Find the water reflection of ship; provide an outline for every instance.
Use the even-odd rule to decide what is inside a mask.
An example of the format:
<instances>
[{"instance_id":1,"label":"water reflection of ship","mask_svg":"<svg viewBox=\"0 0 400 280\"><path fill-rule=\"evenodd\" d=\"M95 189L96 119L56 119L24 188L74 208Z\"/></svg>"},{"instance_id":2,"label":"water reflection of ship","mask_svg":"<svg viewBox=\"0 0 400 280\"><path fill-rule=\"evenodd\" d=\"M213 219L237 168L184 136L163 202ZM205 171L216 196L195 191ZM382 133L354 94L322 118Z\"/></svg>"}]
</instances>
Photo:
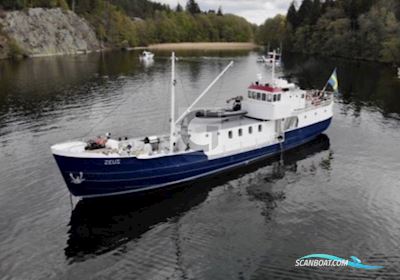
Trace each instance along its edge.
<instances>
[{"instance_id":1,"label":"water reflection of ship","mask_svg":"<svg viewBox=\"0 0 400 280\"><path fill-rule=\"evenodd\" d=\"M69 234L65 255L72 262L80 262L97 255L104 254L140 237L154 226L179 216L205 201L208 196L209 191L215 187L257 171L261 168L270 166L272 171L261 179L267 182L271 182L284 177L286 171L292 171L297 162L316 155L329 149L330 144L328 136L322 134L311 142L293 150L285 152L281 157L270 158L227 173L223 176L198 181L187 187L183 186L176 187L172 190L155 192L147 195L142 194L118 198L107 198L96 200L79 201L71 215ZM270 192L266 189L261 190L248 186L247 191L249 196L267 203L263 214L269 215L268 211L272 211L276 200L284 199L284 194Z\"/></svg>"}]
</instances>

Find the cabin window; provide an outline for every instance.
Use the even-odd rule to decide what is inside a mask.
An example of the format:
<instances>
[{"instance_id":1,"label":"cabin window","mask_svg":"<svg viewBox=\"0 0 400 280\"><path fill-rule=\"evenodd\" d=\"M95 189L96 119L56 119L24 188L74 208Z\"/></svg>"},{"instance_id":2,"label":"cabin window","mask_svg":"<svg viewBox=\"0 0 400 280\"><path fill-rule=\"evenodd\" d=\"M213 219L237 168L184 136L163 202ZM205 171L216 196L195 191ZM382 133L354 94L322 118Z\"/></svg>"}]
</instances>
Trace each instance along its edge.
<instances>
[{"instance_id":1,"label":"cabin window","mask_svg":"<svg viewBox=\"0 0 400 280\"><path fill-rule=\"evenodd\" d=\"M254 92L252 92L252 98L255 99L256 97L256 93Z\"/></svg>"},{"instance_id":2,"label":"cabin window","mask_svg":"<svg viewBox=\"0 0 400 280\"><path fill-rule=\"evenodd\" d=\"M262 100L265 101L266 101L266 94L264 92L262 95Z\"/></svg>"},{"instance_id":3,"label":"cabin window","mask_svg":"<svg viewBox=\"0 0 400 280\"><path fill-rule=\"evenodd\" d=\"M249 134L252 134L253 130L252 126L251 126L247 128L249 129L248 130Z\"/></svg>"},{"instance_id":4,"label":"cabin window","mask_svg":"<svg viewBox=\"0 0 400 280\"><path fill-rule=\"evenodd\" d=\"M258 131L261 132L262 132L262 125L260 125L262 124L258 125Z\"/></svg>"},{"instance_id":5,"label":"cabin window","mask_svg":"<svg viewBox=\"0 0 400 280\"><path fill-rule=\"evenodd\" d=\"M269 94L267 96L267 101L270 102L272 101L272 96L273 95Z\"/></svg>"},{"instance_id":6,"label":"cabin window","mask_svg":"<svg viewBox=\"0 0 400 280\"><path fill-rule=\"evenodd\" d=\"M233 136L232 131L229 131L228 134L229 139L232 139Z\"/></svg>"},{"instance_id":7,"label":"cabin window","mask_svg":"<svg viewBox=\"0 0 400 280\"><path fill-rule=\"evenodd\" d=\"M277 97L277 101L280 101L281 99L281 94L278 94Z\"/></svg>"},{"instance_id":8,"label":"cabin window","mask_svg":"<svg viewBox=\"0 0 400 280\"><path fill-rule=\"evenodd\" d=\"M260 100L261 98L261 93L259 92L257 92L257 100Z\"/></svg>"},{"instance_id":9,"label":"cabin window","mask_svg":"<svg viewBox=\"0 0 400 280\"><path fill-rule=\"evenodd\" d=\"M277 95L275 93L273 96L273 102L276 102L277 100Z\"/></svg>"},{"instance_id":10,"label":"cabin window","mask_svg":"<svg viewBox=\"0 0 400 280\"><path fill-rule=\"evenodd\" d=\"M238 135L241 136L242 136L243 132L242 129L239 129L238 131Z\"/></svg>"}]
</instances>

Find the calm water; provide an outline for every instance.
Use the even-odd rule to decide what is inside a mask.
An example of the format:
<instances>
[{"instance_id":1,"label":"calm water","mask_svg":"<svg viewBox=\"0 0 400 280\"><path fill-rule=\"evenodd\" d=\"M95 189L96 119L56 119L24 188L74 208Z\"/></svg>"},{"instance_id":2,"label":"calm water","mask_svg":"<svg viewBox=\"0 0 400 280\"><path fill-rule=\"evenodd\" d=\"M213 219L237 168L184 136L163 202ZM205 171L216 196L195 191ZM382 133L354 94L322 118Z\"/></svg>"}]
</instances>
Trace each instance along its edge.
<instances>
[{"instance_id":1,"label":"calm water","mask_svg":"<svg viewBox=\"0 0 400 280\"><path fill-rule=\"evenodd\" d=\"M110 131L119 136L140 136L166 132L168 128L169 100L168 85L170 77L168 53L158 53L154 65L140 65L135 52L98 55L40 58L18 62L0 61L0 278L7 279L303 279L400 279L400 80L395 79L395 70L381 65L315 58L286 56L283 74L306 88L315 87L322 88L333 68L337 66L343 95L337 97L334 121L326 133L311 143L278 157L227 174L190 184L185 187L148 196L96 201L76 201L72 210L67 190L49 150L50 145L65 140L100 134ZM192 53L177 53L184 57L178 63L178 107L182 109L190 103L225 66L233 58L235 65L199 105L223 105L227 98L241 94L259 72L268 77L268 70L255 62L257 54L252 52L224 52ZM363 271L350 268L294 268L296 258L313 253L325 253L344 257L357 256L365 263L386 267L377 271Z\"/></svg>"}]
</instances>

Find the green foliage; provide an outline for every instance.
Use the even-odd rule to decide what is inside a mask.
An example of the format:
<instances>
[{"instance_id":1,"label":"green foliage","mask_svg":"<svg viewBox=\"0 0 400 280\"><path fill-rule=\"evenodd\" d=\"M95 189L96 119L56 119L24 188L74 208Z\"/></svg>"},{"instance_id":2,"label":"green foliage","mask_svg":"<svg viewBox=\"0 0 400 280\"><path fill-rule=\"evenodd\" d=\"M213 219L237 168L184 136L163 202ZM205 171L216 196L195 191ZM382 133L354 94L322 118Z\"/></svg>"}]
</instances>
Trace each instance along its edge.
<instances>
[{"instance_id":1,"label":"green foliage","mask_svg":"<svg viewBox=\"0 0 400 280\"><path fill-rule=\"evenodd\" d=\"M296 8L294 2L292 2L288 10L286 18L287 18L287 22L290 26L292 30L296 30L299 25L299 20ZM263 24L266 25L267 25L267 23Z\"/></svg>"},{"instance_id":2,"label":"green foliage","mask_svg":"<svg viewBox=\"0 0 400 280\"><path fill-rule=\"evenodd\" d=\"M195 0L188 0L186 6L186 11L192 14L196 14L201 13L201 10L198 4Z\"/></svg>"},{"instance_id":3,"label":"green foliage","mask_svg":"<svg viewBox=\"0 0 400 280\"><path fill-rule=\"evenodd\" d=\"M307 25L311 23L312 12L313 8L313 1L311 0L303 0L303 1L299 8L298 13L299 24L302 25Z\"/></svg>"},{"instance_id":4,"label":"green foliage","mask_svg":"<svg viewBox=\"0 0 400 280\"><path fill-rule=\"evenodd\" d=\"M400 64L400 4L398 0L328 0L324 1L316 0L303 0L298 11L293 2L288 10L284 27L282 27L283 18L278 17L266 21L257 31L257 42L264 44L271 43L275 48L278 40L285 42L285 49L296 52L353 58L396 63Z\"/></svg>"},{"instance_id":5,"label":"green foliage","mask_svg":"<svg viewBox=\"0 0 400 280\"><path fill-rule=\"evenodd\" d=\"M128 16L133 17L138 17L144 19L150 18L154 17L157 11L170 11L169 6L162 4L145 0L109 0L109 2L115 6L120 7Z\"/></svg>"},{"instance_id":6,"label":"green foliage","mask_svg":"<svg viewBox=\"0 0 400 280\"><path fill-rule=\"evenodd\" d=\"M17 10L27 8L39 7L50 8L60 7L66 9L68 9L68 5L66 1L64 0L0 0L0 6L7 10Z\"/></svg>"},{"instance_id":7,"label":"green foliage","mask_svg":"<svg viewBox=\"0 0 400 280\"><path fill-rule=\"evenodd\" d=\"M178 3L176 7L176 12L182 12L183 11L183 7Z\"/></svg>"},{"instance_id":8,"label":"green foliage","mask_svg":"<svg viewBox=\"0 0 400 280\"><path fill-rule=\"evenodd\" d=\"M24 50L14 41L16 40L9 39L8 46L9 50L7 55L13 59L18 59L24 57L26 54Z\"/></svg>"},{"instance_id":9,"label":"green foliage","mask_svg":"<svg viewBox=\"0 0 400 280\"><path fill-rule=\"evenodd\" d=\"M278 48L285 38L284 37L286 30L286 20L284 16L278 15L271 19L266 20L266 22L258 28L256 35L256 40L258 44L263 45L269 45L273 48Z\"/></svg>"},{"instance_id":10,"label":"green foliage","mask_svg":"<svg viewBox=\"0 0 400 280\"><path fill-rule=\"evenodd\" d=\"M222 16L223 15L222 8L223 7L219 6L217 13L218 16Z\"/></svg>"},{"instance_id":11,"label":"green foliage","mask_svg":"<svg viewBox=\"0 0 400 280\"><path fill-rule=\"evenodd\" d=\"M144 46L152 43L216 41L230 42L234 41L245 42L253 40L254 31L252 25L243 18L229 14L223 15L221 6L217 13L205 13L201 11L197 3L193 0L188 0L185 12L179 4L176 11L172 11L168 6L146 0L0 0L0 5L7 9L22 9L32 7L61 7L65 8L74 7L75 12L84 17L94 29L98 38L104 46L121 48L137 46Z\"/></svg>"}]
</instances>

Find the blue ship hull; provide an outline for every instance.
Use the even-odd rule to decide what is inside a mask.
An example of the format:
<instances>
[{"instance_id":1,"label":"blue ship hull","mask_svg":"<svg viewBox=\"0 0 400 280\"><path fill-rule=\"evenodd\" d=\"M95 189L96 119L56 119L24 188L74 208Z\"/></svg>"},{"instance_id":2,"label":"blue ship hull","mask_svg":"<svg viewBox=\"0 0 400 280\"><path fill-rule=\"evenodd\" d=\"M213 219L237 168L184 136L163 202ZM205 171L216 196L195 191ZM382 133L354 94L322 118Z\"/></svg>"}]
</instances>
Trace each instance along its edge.
<instances>
[{"instance_id":1,"label":"blue ship hull","mask_svg":"<svg viewBox=\"0 0 400 280\"><path fill-rule=\"evenodd\" d=\"M331 118L324 121L305 127L290 131L285 133L285 141L281 145L277 144L245 152L211 160L202 152L195 152L187 154L166 156L152 159L120 158L120 164L116 165L104 165L105 159L99 158L77 158L55 155L55 158L67 185L71 193L76 196L83 197L92 197L116 195L137 192L169 186L207 176L239 166L248 164L253 161L278 154L283 150L289 150L310 141L319 135L328 128L331 122ZM72 178L78 177L82 173L82 181L74 184Z\"/></svg>"}]
</instances>

